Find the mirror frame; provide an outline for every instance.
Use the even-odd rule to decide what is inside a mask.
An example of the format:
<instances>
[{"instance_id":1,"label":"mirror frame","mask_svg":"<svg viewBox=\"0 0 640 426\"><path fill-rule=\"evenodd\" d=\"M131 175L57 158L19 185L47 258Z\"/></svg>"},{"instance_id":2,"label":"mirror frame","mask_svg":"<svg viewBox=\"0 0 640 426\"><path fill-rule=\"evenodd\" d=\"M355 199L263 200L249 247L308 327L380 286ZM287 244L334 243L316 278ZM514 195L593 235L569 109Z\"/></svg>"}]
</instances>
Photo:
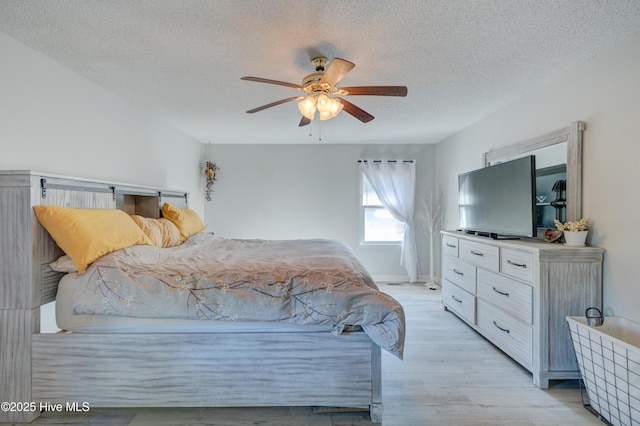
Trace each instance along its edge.
<instances>
[{"instance_id":1,"label":"mirror frame","mask_svg":"<svg viewBox=\"0 0 640 426\"><path fill-rule=\"evenodd\" d=\"M489 151L484 153L483 163L486 168L496 161L517 155L526 154L532 151L561 143L567 142L567 165L566 188L566 221L578 221L582 216L582 155L583 133L586 127L584 122L576 121L569 126L522 142Z\"/></svg>"}]
</instances>

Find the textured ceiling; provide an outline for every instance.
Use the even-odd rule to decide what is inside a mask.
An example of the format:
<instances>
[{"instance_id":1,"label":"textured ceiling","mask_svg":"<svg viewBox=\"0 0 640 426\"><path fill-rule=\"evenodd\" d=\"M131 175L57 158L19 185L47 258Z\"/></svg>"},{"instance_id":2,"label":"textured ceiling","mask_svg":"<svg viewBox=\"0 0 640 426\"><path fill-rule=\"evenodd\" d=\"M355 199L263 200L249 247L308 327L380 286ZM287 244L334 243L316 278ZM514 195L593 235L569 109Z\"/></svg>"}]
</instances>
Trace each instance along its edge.
<instances>
[{"instance_id":1,"label":"textured ceiling","mask_svg":"<svg viewBox=\"0 0 640 426\"><path fill-rule=\"evenodd\" d=\"M231 0L0 0L0 30L175 126L204 143L317 143L320 132L324 143L435 143L484 117L558 75L573 68L640 29L640 0L415 0L411 1ZM366 125L344 112L318 127L319 119L312 123L313 138L309 138L309 127L298 128L300 117L295 101L253 114L245 114L247 109L299 94L295 89L239 80L248 75L296 83L313 70L309 60L318 54L350 60L357 65L341 82L343 86L374 85L407 85L407 98L357 96L348 99L377 118Z\"/></svg>"}]
</instances>

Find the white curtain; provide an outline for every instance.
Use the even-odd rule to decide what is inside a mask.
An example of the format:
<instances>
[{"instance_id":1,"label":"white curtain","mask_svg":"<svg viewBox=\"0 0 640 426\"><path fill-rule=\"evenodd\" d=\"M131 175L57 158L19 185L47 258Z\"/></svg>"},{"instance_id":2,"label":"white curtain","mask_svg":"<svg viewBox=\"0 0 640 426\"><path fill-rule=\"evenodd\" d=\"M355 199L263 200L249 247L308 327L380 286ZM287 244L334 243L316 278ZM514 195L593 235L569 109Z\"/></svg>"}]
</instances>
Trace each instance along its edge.
<instances>
[{"instance_id":1,"label":"white curtain","mask_svg":"<svg viewBox=\"0 0 640 426\"><path fill-rule=\"evenodd\" d=\"M417 281L419 275L418 262L413 216L415 200L415 161L391 160L361 160L359 164L367 180L384 206L393 216L397 220L405 224L405 232L403 237L400 264L406 268L411 282Z\"/></svg>"}]
</instances>

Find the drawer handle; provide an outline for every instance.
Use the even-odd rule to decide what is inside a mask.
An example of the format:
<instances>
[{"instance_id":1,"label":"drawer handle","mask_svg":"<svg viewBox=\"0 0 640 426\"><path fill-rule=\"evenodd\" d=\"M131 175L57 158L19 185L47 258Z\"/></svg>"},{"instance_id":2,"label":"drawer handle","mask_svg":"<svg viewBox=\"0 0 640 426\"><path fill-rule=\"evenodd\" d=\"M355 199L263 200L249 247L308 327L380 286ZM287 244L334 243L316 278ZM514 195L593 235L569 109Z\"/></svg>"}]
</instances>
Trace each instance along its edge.
<instances>
[{"instance_id":1,"label":"drawer handle","mask_svg":"<svg viewBox=\"0 0 640 426\"><path fill-rule=\"evenodd\" d=\"M504 292L499 290L494 287L496 286L492 287L493 291L499 294L504 296L509 297L509 293L508 292Z\"/></svg>"},{"instance_id":2,"label":"drawer handle","mask_svg":"<svg viewBox=\"0 0 640 426\"><path fill-rule=\"evenodd\" d=\"M508 329L503 328L499 326L495 320L493 320L493 323L495 327L504 332L508 334L510 334L510 330Z\"/></svg>"},{"instance_id":3,"label":"drawer handle","mask_svg":"<svg viewBox=\"0 0 640 426\"><path fill-rule=\"evenodd\" d=\"M523 268L527 268L527 266L526 264L522 264L510 261L511 260L507 260L507 263L510 265Z\"/></svg>"},{"instance_id":4,"label":"drawer handle","mask_svg":"<svg viewBox=\"0 0 640 426\"><path fill-rule=\"evenodd\" d=\"M470 253L477 256L482 256L480 257L484 256L484 253L480 252L477 252L473 250L470 250Z\"/></svg>"},{"instance_id":5,"label":"drawer handle","mask_svg":"<svg viewBox=\"0 0 640 426\"><path fill-rule=\"evenodd\" d=\"M451 298L455 301L461 304L462 302L462 300L458 299L453 295L451 295Z\"/></svg>"},{"instance_id":6,"label":"drawer handle","mask_svg":"<svg viewBox=\"0 0 640 426\"><path fill-rule=\"evenodd\" d=\"M446 246L452 248L456 248L456 245L448 243L446 243Z\"/></svg>"},{"instance_id":7,"label":"drawer handle","mask_svg":"<svg viewBox=\"0 0 640 426\"><path fill-rule=\"evenodd\" d=\"M464 273L459 271L455 269L453 269L453 272L461 276L465 275L464 274Z\"/></svg>"}]
</instances>

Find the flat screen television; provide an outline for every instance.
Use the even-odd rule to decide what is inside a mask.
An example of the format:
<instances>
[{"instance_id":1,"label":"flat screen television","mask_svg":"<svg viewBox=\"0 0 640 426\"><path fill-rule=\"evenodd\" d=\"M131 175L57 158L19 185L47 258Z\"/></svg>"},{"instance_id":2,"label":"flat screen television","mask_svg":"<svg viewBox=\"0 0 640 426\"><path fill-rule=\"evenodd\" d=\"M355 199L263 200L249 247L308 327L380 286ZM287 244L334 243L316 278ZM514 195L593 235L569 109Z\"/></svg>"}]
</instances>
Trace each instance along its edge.
<instances>
[{"instance_id":1,"label":"flat screen television","mask_svg":"<svg viewBox=\"0 0 640 426\"><path fill-rule=\"evenodd\" d=\"M537 232L536 213L536 179L535 156L531 155L461 174L458 179L459 187L459 207L460 229L470 233L498 238L519 237L536 237Z\"/></svg>"}]
</instances>

